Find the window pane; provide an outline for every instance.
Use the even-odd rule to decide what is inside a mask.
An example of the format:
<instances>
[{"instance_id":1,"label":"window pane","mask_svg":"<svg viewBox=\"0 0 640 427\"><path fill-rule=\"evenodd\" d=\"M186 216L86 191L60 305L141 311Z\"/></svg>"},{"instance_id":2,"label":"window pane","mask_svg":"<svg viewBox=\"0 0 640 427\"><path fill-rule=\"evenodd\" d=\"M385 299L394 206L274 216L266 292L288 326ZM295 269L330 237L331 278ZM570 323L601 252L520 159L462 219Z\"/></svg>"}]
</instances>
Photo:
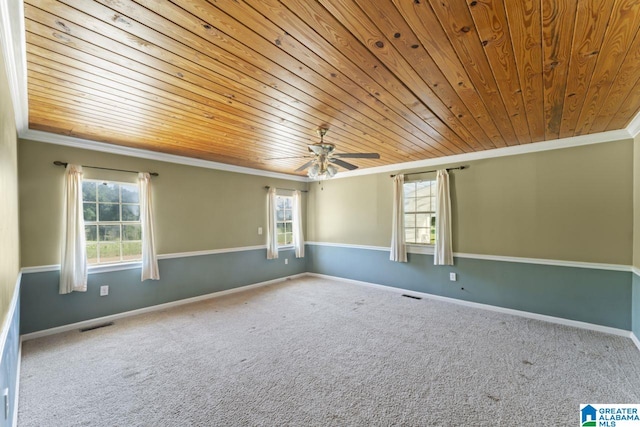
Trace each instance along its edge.
<instances>
[{"instance_id":1,"label":"window pane","mask_svg":"<svg viewBox=\"0 0 640 427\"><path fill-rule=\"evenodd\" d=\"M115 203L119 202L119 185L114 183L104 183L97 186L98 190L98 201L101 202L115 202Z\"/></svg>"},{"instance_id":2,"label":"window pane","mask_svg":"<svg viewBox=\"0 0 640 427\"><path fill-rule=\"evenodd\" d=\"M282 210L277 210L276 213L276 220L279 221L283 221L284 219L284 211Z\"/></svg>"},{"instance_id":3,"label":"window pane","mask_svg":"<svg viewBox=\"0 0 640 427\"><path fill-rule=\"evenodd\" d=\"M415 220L416 220L415 214L406 214L404 215L405 221L405 228L412 228L416 226L415 224Z\"/></svg>"},{"instance_id":4,"label":"window pane","mask_svg":"<svg viewBox=\"0 0 640 427\"><path fill-rule=\"evenodd\" d=\"M435 215L432 215L431 218L431 227L435 229L436 223L436 219Z\"/></svg>"},{"instance_id":5,"label":"window pane","mask_svg":"<svg viewBox=\"0 0 640 427\"><path fill-rule=\"evenodd\" d=\"M83 181L82 185L83 191L83 201L96 201L96 188L97 182Z\"/></svg>"},{"instance_id":6,"label":"window pane","mask_svg":"<svg viewBox=\"0 0 640 427\"><path fill-rule=\"evenodd\" d=\"M428 214L417 214L416 217L416 226L418 227L422 227L424 228L429 227L430 219L430 215Z\"/></svg>"},{"instance_id":7,"label":"window pane","mask_svg":"<svg viewBox=\"0 0 640 427\"><path fill-rule=\"evenodd\" d=\"M120 241L120 225L99 225L99 241L103 242L108 241Z\"/></svg>"},{"instance_id":8,"label":"window pane","mask_svg":"<svg viewBox=\"0 0 640 427\"><path fill-rule=\"evenodd\" d=\"M292 223L290 222L286 223L285 224L285 231L288 233L292 233Z\"/></svg>"},{"instance_id":9,"label":"window pane","mask_svg":"<svg viewBox=\"0 0 640 427\"><path fill-rule=\"evenodd\" d=\"M290 245L293 244L293 234L291 233L286 233L286 237L285 242L286 245Z\"/></svg>"},{"instance_id":10,"label":"window pane","mask_svg":"<svg viewBox=\"0 0 640 427\"><path fill-rule=\"evenodd\" d=\"M139 198L138 187L135 185L121 185L122 203L139 203Z\"/></svg>"},{"instance_id":11,"label":"window pane","mask_svg":"<svg viewBox=\"0 0 640 427\"><path fill-rule=\"evenodd\" d=\"M285 205L284 203L284 205L286 209L292 209L292 197L288 197L284 198Z\"/></svg>"},{"instance_id":12,"label":"window pane","mask_svg":"<svg viewBox=\"0 0 640 427\"><path fill-rule=\"evenodd\" d=\"M288 209L284 211L284 219L287 221L291 221L292 219L292 210Z\"/></svg>"},{"instance_id":13,"label":"window pane","mask_svg":"<svg viewBox=\"0 0 640 427\"><path fill-rule=\"evenodd\" d=\"M435 244L436 238L436 232L435 228L430 228L430 233L431 243L434 244Z\"/></svg>"},{"instance_id":14,"label":"window pane","mask_svg":"<svg viewBox=\"0 0 640 427\"><path fill-rule=\"evenodd\" d=\"M111 204L99 203L98 206L99 211L99 215L98 220L101 221L120 221L119 204Z\"/></svg>"},{"instance_id":15,"label":"window pane","mask_svg":"<svg viewBox=\"0 0 640 427\"><path fill-rule=\"evenodd\" d=\"M408 243L416 243L415 238L415 229L413 228L405 228L405 242Z\"/></svg>"},{"instance_id":16,"label":"window pane","mask_svg":"<svg viewBox=\"0 0 640 427\"><path fill-rule=\"evenodd\" d=\"M83 203L83 216L85 221L96 221L97 217L96 216L96 203Z\"/></svg>"},{"instance_id":17,"label":"window pane","mask_svg":"<svg viewBox=\"0 0 640 427\"><path fill-rule=\"evenodd\" d=\"M417 197L426 197L431 195L432 193L432 187L434 183L433 181L422 181L417 183Z\"/></svg>"},{"instance_id":18,"label":"window pane","mask_svg":"<svg viewBox=\"0 0 640 427\"><path fill-rule=\"evenodd\" d=\"M87 256L87 260L88 264L94 264L98 262L97 249L97 243L95 242L87 242L86 248Z\"/></svg>"},{"instance_id":19,"label":"window pane","mask_svg":"<svg viewBox=\"0 0 640 427\"><path fill-rule=\"evenodd\" d=\"M120 243L115 242L113 243L98 243L99 258L99 262L103 263L106 262L116 262L120 261Z\"/></svg>"},{"instance_id":20,"label":"window pane","mask_svg":"<svg viewBox=\"0 0 640 427\"><path fill-rule=\"evenodd\" d=\"M416 229L417 239L417 243L426 244L427 244L431 243L429 229L427 228L418 228Z\"/></svg>"},{"instance_id":21,"label":"window pane","mask_svg":"<svg viewBox=\"0 0 640 427\"><path fill-rule=\"evenodd\" d=\"M122 221L139 221L140 219L140 209L139 205L122 205Z\"/></svg>"},{"instance_id":22,"label":"window pane","mask_svg":"<svg viewBox=\"0 0 640 427\"><path fill-rule=\"evenodd\" d=\"M285 229L284 223L277 223L277 234L281 234L284 233Z\"/></svg>"},{"instance_id":23,"label":"window pane","mask_svg":"<svg viewBox=\"0 0 640 427\"><path fill-rule=\"evenodd\" d=\"M136 260L141 259L142 247L142 242L124 242L122 245L122 254L123 260Z\"/></svg>"},{"instance_id":24,"label":"window pane","mask_svg":"<svg viewBox=\"0 0 640 427\"><path fill-rule=\"evenodd\" d=\"M97 226L93 225L85 225L85 236L87 243L89 242L93 242L97 241Z\"/></svg>"},{"instance_id":25,"label":"window pane","mask_svg":"<svg viewBox=\"0 0 640 427\"><path fill-rule=\"evenodd\" d=\"M284 206L284 198L280 196L277 196L276 201L276 206L278 210L282 209Z\"/></svg>"},{"instance_id":26,"label":"window pane","mask_svg":"<svg viewBox=\"0 0 640 427\"><path fill-rule=\"evenodd\" d=\"M141 233L141 224L134 224L130 225L126 224L123 227L123 233L122 240L126 241L135 240L142 240Z\"/></svg>"},{"instance_id":27,"label":"window pane","mask_svg":"<svg viewBox=\"0 0 640 427\"><path fill-rule=\"evenodd\" d=\"M416 199L414 198L405 198L404 203L404 211L407 212L415 212L416 210Z\"/></svg>"},{"instance_id":28,"label":"window pane","mask_svg":"<svg viewBox=\"0 0 640 427\"><path fill-rule=\"evenodd\" d=\"M285 235L283 234L278 234L278 245L284 245L285 243Z\"/></svg>"},{"instance_id":29,"label":"window pane","mask_svg":"<svg viewBox=\"0 0 640 427\"><path fill-rule=\"evenodd\" d=\"M433 198L429 197L423 197L425 198L421 198L417 199L417 205L416 209L417 211L428 212L432 212L434 208Z\"/></svg>"},{"instance_id":30,"label":"window pane","mask_svg":"<svg viewBox=\"0 0 640 427\"><path fill-rule=\"evenodd\" d=\"M404 197L406 198L415 197L416 189L415 181L410 183L405 183L403 186Z\"/></svg>"}]
</instances>

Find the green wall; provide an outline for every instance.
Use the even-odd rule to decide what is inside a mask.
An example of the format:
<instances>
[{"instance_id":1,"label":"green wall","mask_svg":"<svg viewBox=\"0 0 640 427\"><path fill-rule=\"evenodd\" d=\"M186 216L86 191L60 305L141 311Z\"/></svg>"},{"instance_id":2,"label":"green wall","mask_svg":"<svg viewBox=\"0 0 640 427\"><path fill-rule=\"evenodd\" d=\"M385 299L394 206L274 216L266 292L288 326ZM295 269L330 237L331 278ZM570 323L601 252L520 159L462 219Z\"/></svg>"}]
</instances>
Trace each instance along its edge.
<instances>
[{"instance_id":1,"label":"green wall","mask_svg":"<svg viewBox=\"0 0 640 427\"><path fill-rule=\"evenodd\" d=\"M52 165L55 160L80 164L123 169L154 171L161 175L152 179L156 226L156 242L158 254L164 254L261 245L265 244L266 235L258 235L258 227L262 227L266 234L266 185L304 190L307 183L209 169L119 155L100 153L70 147L20 140L19 152L20 206L20 234L22 246L22 267L59 264L61 210L64 168ZM86 168L85 178L135 182L136 174L109 172ZM306 214L306 197L303 197L303 219Z\"/></svg>"},{"instance_id":2,"label":"green wall","mask_svg":"<svg viewBox=\"0 0 640 427\"><path fill-rule=\"evenodd\" d=\"M464 253L631 265L632 259L633 227L633 146L631 139L586 146L467 162L469 169L451 172L454 251ZM390 245L391 226L392 182L388 174L338 179L310 187L308 206L308 241L383 246Z\"/></svg>"},{"instance_id":3,"label":"green wall","mask_svg":"<svg viewBox=\"0 0 640 427\"><path fill-rule=\"evenodd\" d=\"M3 198L0 204L0 317L3 327L8 320L7 315L10 303L14 293L20 266L20 249L18 229L19 218L18 213L18 183L17 160L17 135L13 110L4 59L0 53L0 193Z\"/></svg>"}]
</instances>

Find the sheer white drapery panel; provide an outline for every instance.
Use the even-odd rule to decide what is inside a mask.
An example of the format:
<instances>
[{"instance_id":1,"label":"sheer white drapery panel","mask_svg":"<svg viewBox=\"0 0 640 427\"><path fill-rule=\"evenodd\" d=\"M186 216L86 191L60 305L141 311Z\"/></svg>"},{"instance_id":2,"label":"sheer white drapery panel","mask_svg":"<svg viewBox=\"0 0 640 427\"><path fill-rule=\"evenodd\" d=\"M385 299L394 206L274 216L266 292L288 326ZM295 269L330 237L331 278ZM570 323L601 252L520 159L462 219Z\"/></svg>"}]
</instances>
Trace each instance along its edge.
<instances>
[{"instance_id":1,"label":"sheer white drapery panel","mask_svg":"<svg viewBox=\"0 0 640 427\"><path fill-rule=\"evenodd\" d=\"M61 264L59 288L59 294L65 294L75 291L87 291L87 269L86 242L83 213L82 188L82 179L83 175L82 166L67 163L65 175L62 234L63 238L61 248Z\"/></svg>"},{"instance_id":2,"label":"sheer white drapery panel","mask_svg":"<svg viewBox=\"0 0 640 427\"><path fill-rule=\"evenodd\" d=\"M390 260L397 262L407 262L407 253L405 241L404 218L404 174L398 174L393 179L393 205L392 228L392 233L390 253Z\"/></svg>"}]
</instances>

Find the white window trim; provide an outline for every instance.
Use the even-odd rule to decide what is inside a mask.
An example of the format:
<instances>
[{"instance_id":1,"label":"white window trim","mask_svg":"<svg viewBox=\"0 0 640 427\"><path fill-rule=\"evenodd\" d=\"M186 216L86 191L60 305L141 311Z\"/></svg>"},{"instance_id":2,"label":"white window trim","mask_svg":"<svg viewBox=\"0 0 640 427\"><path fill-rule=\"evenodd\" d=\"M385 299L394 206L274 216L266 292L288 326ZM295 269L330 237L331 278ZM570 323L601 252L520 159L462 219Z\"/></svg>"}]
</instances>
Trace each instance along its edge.
<instances>
[{"instance_id":1,"label":"white window trim","mask_svg":"<svg viewBox=\"0 0 640 427\"><path fill-rule=\"evenodd\" d=\"M133 269L142 267L142 254L140 254L140 259L134 260L124 260L112 262L98 263L87 263L88 273L99 273L122 270ZM100 184L111 183L121 185L132 186L139 187L136 182L119 181L107 179L88 178L81 181L86 182L96 182ZM98 225L98 221L88 221L91 223ZM134 224L142 224L139 220L138 222L131 222ZM127 222L119 221L118 223L124 224ZM84 207L85 200L83 198L82 202ZM85 225L87 225L87 221L83 221ZM100 203L96 199L96 204ZM118 204L122 205L121 200ZM140 205L140 201L136 204Z\"/></svg>"}]
</instances>

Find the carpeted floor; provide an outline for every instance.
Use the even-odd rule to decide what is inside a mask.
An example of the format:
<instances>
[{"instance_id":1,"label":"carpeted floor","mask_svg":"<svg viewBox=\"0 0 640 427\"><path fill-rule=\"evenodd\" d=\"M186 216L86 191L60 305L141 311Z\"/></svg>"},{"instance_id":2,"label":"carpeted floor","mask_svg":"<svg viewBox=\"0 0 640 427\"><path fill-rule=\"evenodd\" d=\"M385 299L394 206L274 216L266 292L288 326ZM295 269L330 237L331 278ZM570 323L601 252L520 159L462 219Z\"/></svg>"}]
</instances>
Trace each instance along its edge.
<instances>
[{"instance_id":1,"label":"carpeted floor","mask_svg":"<svg viewBox=\"0 0 640 427\"><path fill-rule=\"evenodd\" d=\"M405 425L410 426L579 425L579 403L640 403L640 352L629 339L431 300L413 300L394 292L308 277L173 309L120 320L112 326L83 333L75 331L23 343L18 426L334 426Z\"/></svg>"}]
</instances>

